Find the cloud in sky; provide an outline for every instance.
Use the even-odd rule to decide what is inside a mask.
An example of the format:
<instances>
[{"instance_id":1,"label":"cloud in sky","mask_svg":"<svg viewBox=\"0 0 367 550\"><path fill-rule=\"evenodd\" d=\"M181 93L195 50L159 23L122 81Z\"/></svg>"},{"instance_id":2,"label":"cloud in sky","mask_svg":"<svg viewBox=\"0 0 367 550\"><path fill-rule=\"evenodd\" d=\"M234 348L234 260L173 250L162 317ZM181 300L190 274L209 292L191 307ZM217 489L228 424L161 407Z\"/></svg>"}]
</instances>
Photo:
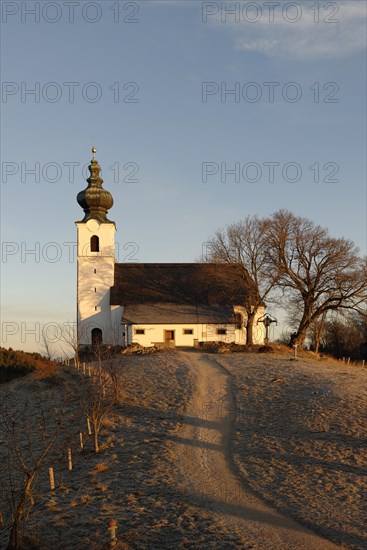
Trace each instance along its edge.
<instances>
[{"instance_id":1,"label":"cloud in sky","mask_svg":"<svg viewBox=\"0 0 367 550\"><path fill-rule=\"evenodd\" d=\"M364 1L345 0L337 2L277 2L274 8L274 22L270 21L271 17L267 3L259 2L260 10L257 15L255 11L241 12L236 22L234 16L227 16L224 22L221 11L207 18L208 22L213 22L225 29L230 29L234 36L236 49L260 53L270 57L276 57L309 60L341 58L363 51L366 47L366 5ZM251 23L249 19L256 19L256 14L259 21ZM288 5L287 11L283 17L283 8ZM249 3L240 1L241 8ZM317 3L319 7L319 13L315 12ZM234 3L227 2L228 8ZM330 20L338 20L338 22L326 22ZM319 22L314 22L318 15ZM294 23L289 21L295 19Z\"/></svg>"}]
</instances>

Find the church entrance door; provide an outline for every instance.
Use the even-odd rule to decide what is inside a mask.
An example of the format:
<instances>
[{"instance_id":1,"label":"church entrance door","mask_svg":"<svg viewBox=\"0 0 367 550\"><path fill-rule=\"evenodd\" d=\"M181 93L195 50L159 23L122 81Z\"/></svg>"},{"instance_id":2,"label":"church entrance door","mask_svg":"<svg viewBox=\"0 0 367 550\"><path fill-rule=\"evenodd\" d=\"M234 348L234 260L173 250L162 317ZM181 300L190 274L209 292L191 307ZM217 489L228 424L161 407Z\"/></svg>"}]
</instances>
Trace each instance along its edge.
<instances>
[{"instance_id":1,"label":"church entrance door","mask_svg":"<svg viewBox=\"0 0 367 550\"><path fill-rule=\"evenodd\" d=\"M164 333L164 340L165 344L167 344L173 346L175 345L175 331L173 330L165 330Z\"/></svg>"},{"instance_id":2,"label":"church entrance door","mask_svg":"<svg viewBox=\"0 0 367 550\"><path fill-rule=\"evenodd\" d=\"M92 343L93 346L97 346L102 344L102 330L98 328L94 328L91 333Z\"/></svg>"}]
</instances>

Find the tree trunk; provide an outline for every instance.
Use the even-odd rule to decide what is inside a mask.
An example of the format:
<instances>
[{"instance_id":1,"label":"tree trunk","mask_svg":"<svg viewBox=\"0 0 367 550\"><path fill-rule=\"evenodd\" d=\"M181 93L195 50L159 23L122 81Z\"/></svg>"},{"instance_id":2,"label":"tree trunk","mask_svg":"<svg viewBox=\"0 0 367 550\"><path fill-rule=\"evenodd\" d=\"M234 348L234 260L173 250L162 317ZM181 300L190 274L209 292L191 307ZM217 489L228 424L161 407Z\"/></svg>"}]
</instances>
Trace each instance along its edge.
<instances>
[{"instance_id":1,"label":"tree trunk","mask_svg":"<svg viewBox=\"0 0 367 550\"><path fill-rule=\"evenodd\" d=\"M31 500L32 492L32 484L35 477L35 472L31 472L33 473L27 476L27 480L24 489L22 499L17 508L15 518L11 529L9 543L6 550L19 550L21 547L21 540L19 531L21 522L24 515L25 510L28 500Z\"/></svg>"},{"instance_id":2,"label":"tree trunk","mask_svg":"<svg viewBox=\"0 0 367 550\"><path fill-rule=\"evenodd\" d=\"M307 331L310 327L313 321L315 323L315 318L312 322L312 305L308 299L304 300L303 314L298 328L297 333L293 341L293 345L298 345L300 349L303 349L305 340L306 339Z\"/></svg>"},{"instance_id":3,"label":"tree trunk","mask_svg":"<svg viewBox=\"0 0 367 550\"><path fill-rule=\"evenodd\" d=\"M98 433L98 432L94 427L94 449L97 454L99 451Z\"/></svg>"},{"instance_id":4,"label":"tree trunk","mask_svg":"<svg viewBox=\"0 0 367 550\"><path fill-rule=\"evenodd\" d=\"M314 350L316 355L318 355L319 350L320 336L321 331L317 330L316 329L315 336L315 350Z\"/></svg>"},{"instance_id":5,"label":"tree trunk","mask_svg":"<svg viewBox=\"0 0 367 550\"><path fill-rule=\"evenodd\" d=\"M246 345L250 345L249 346L253 345L253 325L255 317L255 312L249 313L248 311L247 316L246 335Z\"/></svg>"},{"instance_id":6,"label":"tree trunk","mask_svg":"<svg viewBox=\"0 0 367 550\"><path fill-rule=\"evenodd\" d=\"M317 356L319 352L319 347L321 336L322 331L324 324L326 313L327 312L323 312L321 319L319 324L316 323L315 330L315 352Z\"/></svg>"},{"instance_id":7,"label":"tree trunk","mask_svg":"<svg viewBox=\"0 0 367 550\"><path fill-rule=\"evenodd\" d=\"M307 327L303 327L303 328L298 330L297 333L297 334L293 341L293 345L298 345L299 349L303 349L305 340L306 338Z\"/></svg>"}]
</instances>

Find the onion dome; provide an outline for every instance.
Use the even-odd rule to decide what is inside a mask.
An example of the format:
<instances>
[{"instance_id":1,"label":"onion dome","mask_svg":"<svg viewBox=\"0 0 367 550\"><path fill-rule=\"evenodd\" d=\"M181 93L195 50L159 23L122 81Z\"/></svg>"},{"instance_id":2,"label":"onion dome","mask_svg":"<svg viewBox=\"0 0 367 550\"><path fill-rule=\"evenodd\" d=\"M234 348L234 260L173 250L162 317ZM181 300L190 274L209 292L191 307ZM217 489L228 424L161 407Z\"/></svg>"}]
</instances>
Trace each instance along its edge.
<instances>
[{"instance_id":1,"label":"onion dome","mask_svg":"<svg viewBox=\"0 0 367 550\"><path fill-rule=\"evenodd\" d=\"M82 222L86 222L91 219L95 219L102 223L114 223L107 219L107 212L113 205L113 199L111 194L102 187L103 180L99 175L101 169L95 157L96 149L94 146L92 149L93 157L89 166L90 176L87 180L88 184L87 188L77 194L77 201L84 211L85 215Z\"/></svg>"}]
</instances>

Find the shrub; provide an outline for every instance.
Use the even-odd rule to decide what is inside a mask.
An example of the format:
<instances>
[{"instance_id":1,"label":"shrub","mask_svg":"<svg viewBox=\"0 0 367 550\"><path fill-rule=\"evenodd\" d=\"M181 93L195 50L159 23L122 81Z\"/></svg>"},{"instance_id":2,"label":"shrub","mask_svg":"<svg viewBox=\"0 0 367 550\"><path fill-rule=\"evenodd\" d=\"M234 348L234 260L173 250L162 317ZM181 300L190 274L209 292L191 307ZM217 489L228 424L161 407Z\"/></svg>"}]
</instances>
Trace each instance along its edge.
<instances>
[{"instance_id":1,"label":"shrub","mask_svg":"<svg viewBox=\"0 0 367 550\"><path fill-rule=\"evenodd\" d=\"M44 358L38 353L29 353L21 351L18 351L11 349L0 348L0 383L7 382L15 378L27 375L39 368L43 368L56 365L52 362Z\"/></svg>"}]
</instances>

